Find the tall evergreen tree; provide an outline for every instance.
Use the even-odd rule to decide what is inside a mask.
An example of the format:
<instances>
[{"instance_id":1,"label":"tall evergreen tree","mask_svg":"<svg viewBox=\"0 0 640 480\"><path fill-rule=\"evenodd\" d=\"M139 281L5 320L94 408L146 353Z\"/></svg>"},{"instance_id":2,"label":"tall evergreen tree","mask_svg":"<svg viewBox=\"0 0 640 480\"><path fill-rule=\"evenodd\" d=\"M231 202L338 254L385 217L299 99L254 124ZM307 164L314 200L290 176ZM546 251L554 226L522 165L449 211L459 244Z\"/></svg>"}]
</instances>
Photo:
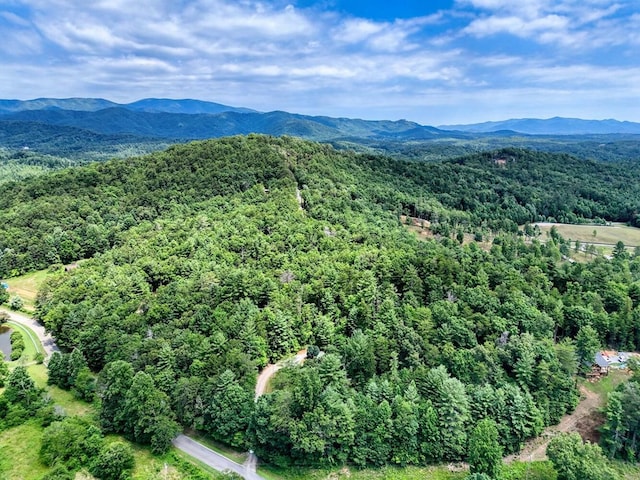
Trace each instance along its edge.
<instances>
[{"instance_id":1,"label":"tall evergreen tree","mask_svg":"<svg viewBox=\"0 0 640 480\"><path fill-rule=\"evenodd\" d=\"M469 438L468 449L468 460L471 473L476 473L485 474L493 479L497 479L502 459L503 449L498 440L498 431L495 422L490 419L483 419L473 429Z\"/></svg>"}]
</instances>

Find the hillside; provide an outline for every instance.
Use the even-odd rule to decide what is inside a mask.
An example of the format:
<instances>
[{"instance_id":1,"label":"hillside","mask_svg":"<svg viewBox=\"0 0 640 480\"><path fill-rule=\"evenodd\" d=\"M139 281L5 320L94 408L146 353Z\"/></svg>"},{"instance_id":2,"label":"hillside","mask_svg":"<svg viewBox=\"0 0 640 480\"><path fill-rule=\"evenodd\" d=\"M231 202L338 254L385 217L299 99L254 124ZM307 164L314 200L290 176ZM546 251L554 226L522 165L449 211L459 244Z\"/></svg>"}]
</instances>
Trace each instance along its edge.
<instances>
[{"instance_id":1,"label":"hillside","mask_svg":"<svg viewBox=\"0 0 640 480\"><path fill-rule=\"evenodd\" d=\"M351 180L347 189L397 215L403 213L422 218L433 223L432 230L447 235L458 230L471 232L514 231L524 223L542 221L587 222L591 220L638 223L640 188L640 167L583 161L566 155L555 155L512 149L463 157L440 164L426 164L398 161L383 157L342 152L302 142L327 152L328 164L322 168L334 175L346 175L352 179L352 170L360 172L358 180ZM190 151L210 148L234 150L226 144L240 141L232 139L197 143L192 146L176 146L152 156L94 165L16 184L0 187L0 219L7 228L0 233L0 250L10 248L16 254L0 256L0 275L7 275L15 269L20 272L42 268L56 260L67 263L77 258L88 257L118 243L119 236L138 221L159 218L175 204L188 205L259 183L266 184L266 164L232 167L233 162L247 162L246 158L234 156L225 160L224 165L207 166ZM295 174L299 189L306 184L305 169L298 172L293 164L278 164L282 159L267 157L270 162L277 161L268 169ZM252 137L250 144L260 145L258 139L276 144L294 141L286 138Z\"/></svg>"},{"instance_id":2,"label":"hillside","mask_svg":"<svg viewBox=\"0 0 640 480\"><path fill-rule=\"evenodd\" d=\"M573 373L592 352L559 340L594 334L616 348L639 349L635 282L640 281L640 259L623 255L586 265L560 264L559 238L545 244L516 235L499 234L489 252L472 243L464 246L448 237L461 227L478 232L494 221L510 226L518 188L531 188L532 201L545 190L559 191L584 164L568 157L513 151L467 157L441 165L424 165L337 151L328 146L294 139L253 135L179 145L145 157L93 164L0 186L0 276L87 257L78 268L51 278L37 299L37 314L62 348L82 354L99 379L101 392L120 390L121 394L104 396L99 417L103 428L158 447L174 432L173 420L239 448L253 448L262 460L277 465L402 465L464 460L479 421L490 417L504 452L512 452L573 409L578 399ZM253 401L257 370L308 345L310 356L303 366L284 368L273 381L273 392ZM428 214L434 231L439 224L442 241L420 241L399 223L400 213ZM127 399L143 384L148 398L163 404L162 414L153 417ZM584 169L595 182L618 175L612 166L593 164ZM454 210L450 203L466 190L485 199L486 207L462 203ZM524 185L535 170L549 181ZM529 170L521 179L515 167L524 162ZM577 197L581 191L566 189L564 199ZM505 167L494 161L507 156ZM594 328L583 330L586 318Z\"/></svg>"},{"instance_id":3,"label":"hillside","mask_svg":"<svg viewBox=\"0 0 640 480\"><path fill-rule=\"evenodd\" d=\"M433 222L432 231L447 235L459 230L475 233L494 231L516 231L518 225L540 221L587 222L593 220L638 223L640 188L640 167L582 161L573 157L510 149L462 157L439 164L398 161L383 157L336 151L332 147L253 135L249 143L267 152L289 142L325 152L328 164L321 167L329 178L347 176L350 180L343 189L396 215L404 213ZM14 253L0 255L0 276L42 268L57 260L66 263L78 258L89 257L119 243L122 234L140 221L158 219L177 205L192 205L215 196L243 190L258 182L269 188L270 175L280 172L300 188L307 184L305 169L275 156L263 157L270 165L252 164L239 152L224 160L222 165L208 165L194 152L211 148L215 152L233 152L239 139L230 139L178 146L151 156L88 166L17 184L0 186L0 220L6 227L0 234L0 250L9 249ZM344 223L337 211L327 213L332 221ZM275 144L267 148L261 142Z\"/></svg>"}]
</instances>

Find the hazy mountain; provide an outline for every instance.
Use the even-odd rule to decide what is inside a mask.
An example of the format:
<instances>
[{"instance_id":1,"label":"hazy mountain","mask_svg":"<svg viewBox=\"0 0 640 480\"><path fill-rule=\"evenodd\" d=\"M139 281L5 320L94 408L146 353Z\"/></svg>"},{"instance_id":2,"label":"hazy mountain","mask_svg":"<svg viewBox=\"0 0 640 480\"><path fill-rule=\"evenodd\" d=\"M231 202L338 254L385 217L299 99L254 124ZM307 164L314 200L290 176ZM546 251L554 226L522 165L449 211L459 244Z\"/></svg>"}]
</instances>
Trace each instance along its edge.
<instances>
[{"instance_id":1,"label":"hazy mountain","mask_svg":"<svg viewBox=\"0 0 640 480\"><path fill-rule=\"evenodd\" d=\"M191 114L202 113L215 114L230 111L243 113L256 112L254 110L229 106L217 103L190 99L182 99L178 100L149 98L126 104L120 104L103 99L85 98L71 98L65 99L41 98L32 100L0 100L0 114L6 114L29 110L56 109L79 111L96 111L108 108L119 107L136 111L159 112Z\"/></svg>"},{"instance_id":2,"label":"hazy mountain","mask_svg":"<svg viewBox=\"0 0 640 480\"><path fill-rule=\"evenodd\" d=\"M93 111L81 111L54 109L40 110L27 110L0 116L0 121L38 122L46 124L80 128L103 134L128 134L149 137L177 139L202 139L240 134L259 133L274 135L290 135L316 140L327 140L343 138L371 138L424 139L466 136L455 132L448 132L404 120L398 121L370 121L355 119L306 116L284 112L252 113L225 112L217 114L191 114L137 111L122 107L116 107Z\"/></svg>"},{"instance_id":3,"label":"hazy mountain","mask_svg":"<svg viewBox=\"0 0 640 480\"><path fill-rule=\"evenodd\" d=\"M81 111L94 111L117 106L118 104L104 99L96 98L70 98L64 99L42 98L24 101L20 100L0 100L0 114L4 114L29 110L58 109Z\"/></svg>"},{"instance_id":4,"label":"hazy mountain","mask_svg":"<svg viewBox=\"0 0 640 480\"><path fill-rule=\"evenodd\" d=\"M587 120L572 118L555 117L547 119L513 119L502 121L463 125L441 125L440 129L479 133L487 133L508 130L525 134L544 135L572 135L595 134L640 134L640 123L610 119L604 120Z\"/></svg>"},{"instance_id":5,"label":"hazy mountain","mask_svg":"<svg viewBox=\"0 0 640 480\"><path fill-rule=\"evenodd\" d=\"M212 114L216 114L229 111L241 113L251 113L256 111L251 109L239 107L233 107L217 103L190 99L182 99L178 100L170 99L165 99L147 98L132 103L119 105L130 110L153 112L180 113L185 114L198 114L203 113Z\"/></svg>"}]
</instances>

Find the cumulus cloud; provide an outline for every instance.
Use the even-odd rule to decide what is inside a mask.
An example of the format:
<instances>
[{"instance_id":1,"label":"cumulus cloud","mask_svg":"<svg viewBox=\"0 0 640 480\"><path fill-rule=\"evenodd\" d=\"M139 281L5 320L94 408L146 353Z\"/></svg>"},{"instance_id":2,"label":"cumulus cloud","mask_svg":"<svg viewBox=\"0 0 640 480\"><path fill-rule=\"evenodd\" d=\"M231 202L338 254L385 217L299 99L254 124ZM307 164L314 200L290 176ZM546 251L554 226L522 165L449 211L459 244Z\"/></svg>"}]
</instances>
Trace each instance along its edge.
<instances>
[{"instance_id":1,"label":"cumulus cloud","mask_svg":"<svg viewBox=\"0 0 640 480\"><path fill-rule=\"evenodd\" d=\"M265 110L286 109L303 113L380 118L408 118L429 123L463 120L442 116L462 113L467 105L487 109L485 102L471 98L492 98L501 105L504 99L523 104L514 93L513 84L532 95L550 91L565 92L566 84L593 95L593 86L581 80L586 75L621 91L634 91L633 65L640 40L640 16L625 4L599 0L457 0L451 10L413 18L378 20L333 11L325 7L298 8L283 1L223 0L95 0L13 0L0 6L0 26L4 33L0 48L0 89L8 96L27 98L43 96L101 96L124 102L150 96L199 98ZM504 40L505 34L528 44L526 55ZM615 85L605 79L613 71L617 77Z\"/></svg>"},{"instance_id":2,"label":"cumulus cloud","mask_svg":"<svg viewBox=\"0 0 640 480\"><path fill-rule=\"evenodd\" d=\"M615 14L624 8L622 4L612 3L607 0L523 0L516 2L504 0L458 0L457 4L463 7L473 7L481 12L461 32L476 37L484 37L501 34L507 34L544 44L554 44L578 50L584 50L623 43L620 39L620 32L632 26L632 17L626 16L615 17Z\"/></svg>"}]
</instances>

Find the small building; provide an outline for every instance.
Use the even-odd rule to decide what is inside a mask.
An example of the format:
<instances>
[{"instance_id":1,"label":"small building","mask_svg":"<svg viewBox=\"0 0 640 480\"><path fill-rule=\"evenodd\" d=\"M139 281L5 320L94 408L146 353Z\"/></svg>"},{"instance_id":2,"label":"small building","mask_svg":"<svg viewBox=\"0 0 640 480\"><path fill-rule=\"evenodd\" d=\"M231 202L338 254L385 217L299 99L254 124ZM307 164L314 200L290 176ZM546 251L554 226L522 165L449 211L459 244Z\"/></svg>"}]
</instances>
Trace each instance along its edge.
<instances>
[{"instance_id":1,"label":"small building","mask_svg":"<svg viewBox=\"0 0 640 480\"><path fill-rule=\"evenodd\" d=\"M604 356L604 352L600 351L595 354L595 360L594 364L592 368L592 373L596 373L599 376L608 375L610 366L609 360Z\"/></svg>"},{"instance_id":2,"label":"small building","mask_svg":"<svg viewBox=\"0 0 640 480\"><path fill-rule=\"evenodd\" d=\"M640 358L640 354L633 352L619 352L611 350L604 350L596 352L591 372L587 373L587 378L596 379L609 374L611 368L613 368L622 370L627 368L628 360L633 357Z\"/></svg>"}]
</instances>

